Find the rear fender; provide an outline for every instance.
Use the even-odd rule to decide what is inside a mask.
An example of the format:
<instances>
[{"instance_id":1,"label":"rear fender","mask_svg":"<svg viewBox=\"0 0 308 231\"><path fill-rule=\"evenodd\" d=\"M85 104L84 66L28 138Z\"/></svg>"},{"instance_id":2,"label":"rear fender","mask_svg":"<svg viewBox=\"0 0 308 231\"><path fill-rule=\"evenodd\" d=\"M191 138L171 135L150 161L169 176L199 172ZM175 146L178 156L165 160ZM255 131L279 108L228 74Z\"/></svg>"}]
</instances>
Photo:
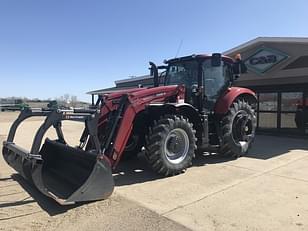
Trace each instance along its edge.
<instances>
[{"instance_id":1,"label":"rear fender","mask_svg":"<svg viewBox=\"0 0 308 231\"><path fill-rule=\"evenodd\" d=\"M251 103L253 103L257 102L256 94L251 90L246 88L232 87L231 87L219 98L215 106L214 110L215 114L223 114L227 113L230 107L234 101L238 98L242 98L246 100Z\"/></svg>"}]
</instances>

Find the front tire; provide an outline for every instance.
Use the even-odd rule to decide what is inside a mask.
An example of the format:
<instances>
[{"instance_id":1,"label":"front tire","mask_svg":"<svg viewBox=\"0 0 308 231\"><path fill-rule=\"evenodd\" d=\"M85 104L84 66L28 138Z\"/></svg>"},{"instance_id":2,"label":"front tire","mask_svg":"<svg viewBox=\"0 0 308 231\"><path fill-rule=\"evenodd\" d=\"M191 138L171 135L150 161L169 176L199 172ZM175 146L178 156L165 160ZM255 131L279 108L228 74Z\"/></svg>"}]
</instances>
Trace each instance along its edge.
<instances>
[{"instance_id":1,"label":"front tire","mask_svg":"<svg viewBox=\"0 0 308 231\"><path fill-rule=\"evenodd\" d=\"M251 105L247 102L243 100L238 100L233 103L228 112L222 119L222 123L221 125L222 129L221 142L221 146L219 151L222 155L236 158L245 155L248 151L255 138L256 122L256 117L255 112Z\"/></svg>"},{"instance_id":2,"label":"front tire","mask_svg":"<svg viewBox=\"0 0 308 231\"><path fill-rule=\"evenodd\" d=\"M146 150L145 154L148 161L152 168L158 173L165 176L170 176L178 174L184 171L188 167L192 164L192 160L195 156L196 144L196 139L195 135L196 131L193 129L193 125L185 118L181 116L167 115L156 121L152 127L150 127L148 135L146 141Z\"/></svg>"}]
</instances>

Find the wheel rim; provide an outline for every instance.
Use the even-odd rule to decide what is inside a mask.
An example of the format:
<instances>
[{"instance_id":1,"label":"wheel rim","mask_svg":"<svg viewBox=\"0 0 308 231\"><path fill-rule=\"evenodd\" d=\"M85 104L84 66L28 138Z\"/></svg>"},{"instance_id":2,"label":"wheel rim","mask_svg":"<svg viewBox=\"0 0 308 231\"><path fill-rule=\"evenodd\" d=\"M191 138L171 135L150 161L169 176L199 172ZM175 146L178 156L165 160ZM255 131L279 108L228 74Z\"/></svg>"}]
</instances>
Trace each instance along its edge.
<instances>
[{"instance_id":1,"label":"wheel rim","mask_svg":"<svg viewBox=\"0 0 308 231\"><path fill-rule=\"evenodd\" d=\"M187 134L184 129L179 128L177 128L170 131L165 140L165 144L164 146L165 152L164 152L166 157L169 162L174 164L178 164L183 161L186 157L188 153L189 149L189 138Z\"/></svg>"},{"instance_id":2,"label":"wheel rim","mask_svg":"<svg viewBox=\"0 0 308 231\"><path fill-rule=\"evenodd\" d=\"M251 115L250 115L245 111L239 111L235 116L233 121L232 128L232 134L234 141L242 145L246 145L244 144L248 142L253 138L253 123Z\"/></svg>"}]
</instances>

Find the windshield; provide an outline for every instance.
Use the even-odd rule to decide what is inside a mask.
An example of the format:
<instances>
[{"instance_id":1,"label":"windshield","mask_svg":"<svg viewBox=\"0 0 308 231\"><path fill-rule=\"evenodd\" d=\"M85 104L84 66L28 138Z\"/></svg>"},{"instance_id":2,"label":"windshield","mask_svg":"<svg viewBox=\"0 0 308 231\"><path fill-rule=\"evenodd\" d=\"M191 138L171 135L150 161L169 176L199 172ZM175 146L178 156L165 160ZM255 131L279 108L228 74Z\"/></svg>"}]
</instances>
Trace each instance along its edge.
<instances>
[{"instance_id":1,"label":"windshield","mask_svg":"<svg viewBox=\"0 0 308 231\"><path fill-rule=\"evenodd\" d=\"M171 64L170 65L167 72L166 80L166 84L169 85L178 85L183 84L187 87L189 87L193 84L197 84L198 72L198 63L195 61L188 61L184 62Z\"/></svg>"},{"instance_id":2,"label":"windshield","mask_svg":"<svg viewBox=\"0 0 308 231\"><path fill-rule=\"evenodd\" d=\"M202 71L204 82L205 95L206 95L209 100L217 99L221 93L222 90L226 90L224 89L229 86L230 79L232 74L228 64L222 61L220 66L212 66L211 59L207 59L209 60L205 60L202 64Z\"/></svg>"}]
</instances>

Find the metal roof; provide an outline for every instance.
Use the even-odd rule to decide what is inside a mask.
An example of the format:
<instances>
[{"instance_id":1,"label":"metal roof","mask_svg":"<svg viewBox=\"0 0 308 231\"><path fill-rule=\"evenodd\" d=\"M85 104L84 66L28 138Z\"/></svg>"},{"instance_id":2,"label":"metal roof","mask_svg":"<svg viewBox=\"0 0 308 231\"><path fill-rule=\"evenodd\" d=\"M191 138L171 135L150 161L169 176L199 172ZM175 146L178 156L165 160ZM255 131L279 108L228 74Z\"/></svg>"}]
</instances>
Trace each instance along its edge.
<instances>
[{"instance_id":1,"label":"metal roof","mask_svg":"<svg viewBox=\"0 0 308 231\"><path fill-rule=\"evenodd\" d=\"M108 91L108 92L111 91L118 89L117 87L110 87L112 88L107 88L95 90L87 92L86 94L88 94L92 95L93 94L94 95L101 94Z\"/></svg>"},{"instance_id":2,"label":"metal roof","mask_svg":"<svg viewBox=\"0 0 308 231\"><path fill-rule=\"evenodd\" d=\"M126 83L128 82L132 82L140 80L149 79L153 78L153 76L147 75L142 75L144 76L133 77L120 80L115 81L115 84Z\"/></svg>"},{"instance_id":3,"label":"metal roof","mask_svg":"<svg viewBox=\"0 0 308 231\"><path fill-rule=\"evenodd\" d=\"M307 43L308 45L308 38L306 37L258 37L256 38L251 40L247 42L228 50L222 53L225 55L231 54L235 52L243 49L252 45L259 43L273 42L276 43Z\"/></svg>"}]
</instances>

